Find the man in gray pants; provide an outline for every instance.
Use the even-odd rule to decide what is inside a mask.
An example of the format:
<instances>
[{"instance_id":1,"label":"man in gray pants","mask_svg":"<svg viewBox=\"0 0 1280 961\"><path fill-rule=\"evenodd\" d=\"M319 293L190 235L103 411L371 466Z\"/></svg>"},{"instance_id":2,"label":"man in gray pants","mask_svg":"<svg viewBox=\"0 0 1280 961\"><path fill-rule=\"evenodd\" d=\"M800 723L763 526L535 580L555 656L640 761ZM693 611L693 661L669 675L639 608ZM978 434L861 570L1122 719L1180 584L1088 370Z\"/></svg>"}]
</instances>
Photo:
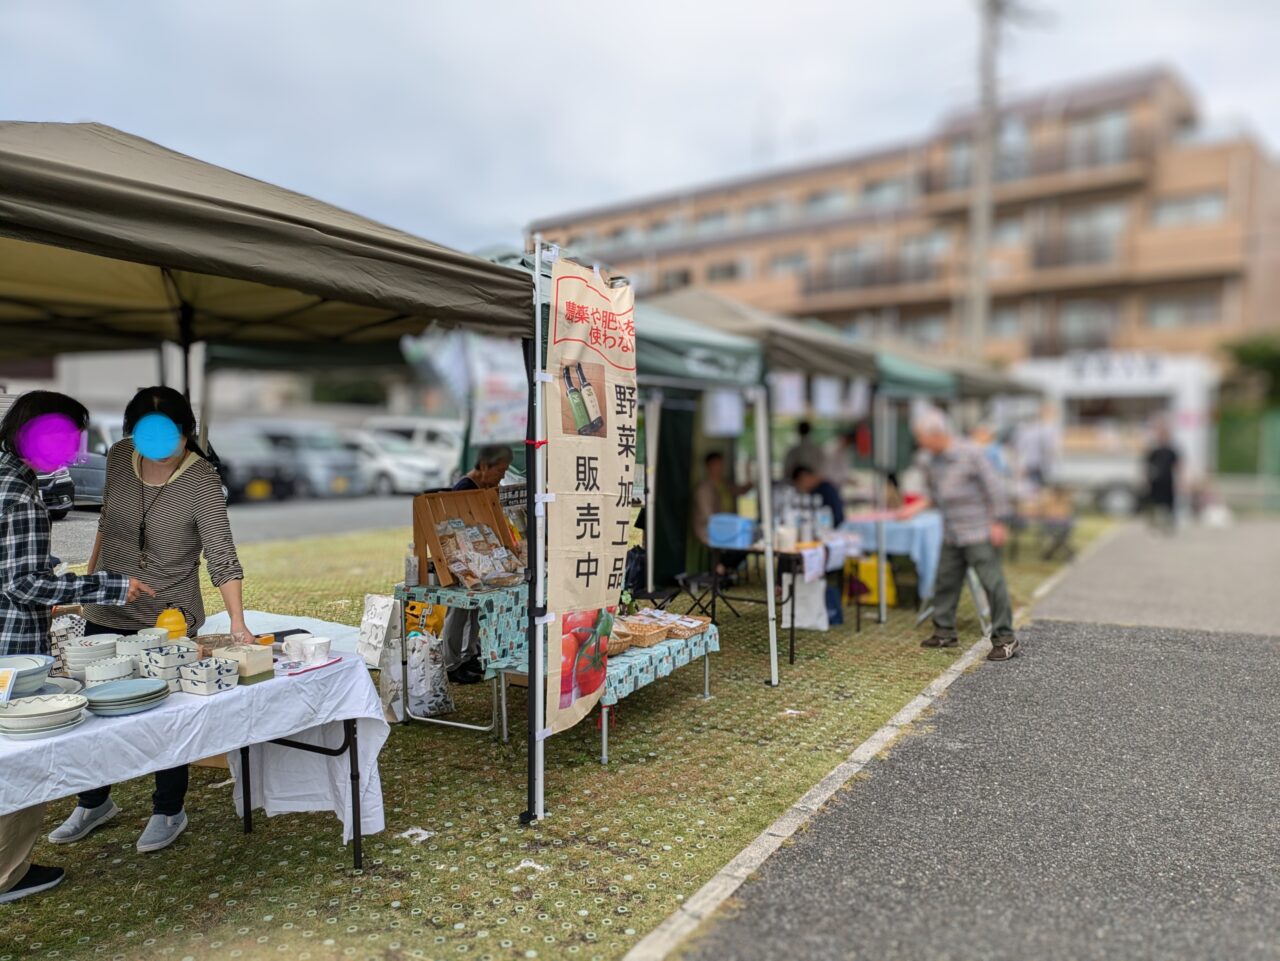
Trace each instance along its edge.
<instances>
[{"instance_id":1,"label":"man in gray pants","mask_svg":"<svg viewBox=\"0 0 1280 961\"><path fill-rule=\"evenodd\" d=\"M906 519L933 505L942 513L944 537L933 602L934 633L921 644L925 647L949 647L957 644L956 613L969 567L975 571L989 600L992 622L992 648L987 660L1002 661L1012 658L1020 649L1012 626L1012 609L998 551L1008 537L1000 518L1008 515L1008 497L1003 483L982 450L973 443L955 436L945 415L934 407L918 411L911 425L920 451L919 464L925 474L928 498L903 509L899 516Z\"/></svg>"},{"instance_id":2,"label":"man in gray pants","mask_svg":"<svg viewBox=\"0 0 1280 961\"><path fill-rule=\"evenodd\" d=\"M450 683L473 684L483 680L484 671L479 658L479 616L476 610L452 609L447 613L443 629L446 654L446 669ZM473 490L498 487L514 459L509 446L491 445L481 448L475 466L454 485L453 490Z\"/></svg>"}]
</instances>

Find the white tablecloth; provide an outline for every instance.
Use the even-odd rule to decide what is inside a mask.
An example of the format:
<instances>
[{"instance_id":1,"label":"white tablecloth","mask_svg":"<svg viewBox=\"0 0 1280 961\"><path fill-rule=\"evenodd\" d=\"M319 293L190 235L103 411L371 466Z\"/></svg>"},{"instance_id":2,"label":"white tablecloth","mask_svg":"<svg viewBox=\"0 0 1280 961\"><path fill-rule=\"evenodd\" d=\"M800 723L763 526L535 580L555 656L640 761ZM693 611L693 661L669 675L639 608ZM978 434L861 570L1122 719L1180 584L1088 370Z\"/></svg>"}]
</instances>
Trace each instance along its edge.
<instances>
[{"instance_id":1,"label":"white tablecloth","mask_svg":"<svg viewBox=\"0 0 1280 961\"><path fill-rule=\"evenodd\" d=\"M255 745L251 752L253 803L268 813L331 810L344 822L344 843L351 838L349 761L346 755L333 758L262 743L282 736L335 748L342 740L342 720L358 719L363 834L383 831L384 817L377 757L389 733L378 694L362 661L348 655L338 664L294 677L281 677L214 695L171 694L159 708L130 717L106 718L88 714L85 722L70 732L42 740L20 741L0 737L0 815L225 752L235 772L241 745ZM240 812L240 790L232 791Z\"/></svg>"}]
</instances>

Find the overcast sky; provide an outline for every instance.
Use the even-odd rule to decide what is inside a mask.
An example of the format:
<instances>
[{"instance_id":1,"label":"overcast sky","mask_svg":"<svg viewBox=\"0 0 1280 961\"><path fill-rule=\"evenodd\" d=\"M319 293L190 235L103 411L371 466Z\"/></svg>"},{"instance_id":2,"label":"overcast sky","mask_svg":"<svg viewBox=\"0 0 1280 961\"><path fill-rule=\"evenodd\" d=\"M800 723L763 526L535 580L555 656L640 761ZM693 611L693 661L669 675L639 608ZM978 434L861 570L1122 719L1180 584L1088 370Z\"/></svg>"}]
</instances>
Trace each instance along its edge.
<instances>
[{"instance_id":1,"label":"overcast sky","mask_svg":"<svg viewBox=\"0 0 1280 961\"><path fill-rule=\"evenodd\" d=\"M786 0L650 0L646 3L472 0L0 0L0 119L104 122L215 163L310 194L463 250L491 243L516 243L529 220L573 209L920 136L946 111L974 97L975 0ZM1010 94L1104 72L1161 63L1174 67L1193 85L1208 116L1248 122L1272 146L1280 144L1280 8L1274 0L1038 0L1046 22L1015 31L1003 50L1001 80Z\"/></svg>"}]
</instances>

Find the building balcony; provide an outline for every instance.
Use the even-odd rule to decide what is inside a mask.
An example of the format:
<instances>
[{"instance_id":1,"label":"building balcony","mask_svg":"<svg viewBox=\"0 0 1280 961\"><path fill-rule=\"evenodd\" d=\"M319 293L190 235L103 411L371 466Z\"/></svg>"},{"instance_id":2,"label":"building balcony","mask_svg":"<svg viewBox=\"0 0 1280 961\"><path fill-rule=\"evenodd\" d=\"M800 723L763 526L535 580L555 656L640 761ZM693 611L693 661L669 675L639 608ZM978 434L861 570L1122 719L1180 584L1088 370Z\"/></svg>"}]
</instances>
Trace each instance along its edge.
<instances>
[{"instance_id":1,"label":"building balcony","mask_svg":"<svg viewBox=\"0 0 1280 961\"><path fill-rule=\"evenodd\" d=\"M803 294L808 295L842 291L860 290L937 282L941 277L941 269L936 262L921 262L903 263L895 261L885 261L856 268L807 274L804 279Z\"/></svg>"},{"instance_id":2,"label":"building balcony","mask_svg":"<svg viewBox=\"0 0 1280 961\"><path fill-rule=\"evenodd\" d=\"M1110 237L1091 238L1058 238L1036 242L1033 248L1032 265L1038 269L1108 265L1116 263L1119 247L1118 239Z\"/></svg>"},{"instance_id":3,"label":"building balcony","mask_svg":"<svg viewBox=\"0 0 1280 961\"><path fill-rule=\"evenodd\" d=\"M1013 156L1008 155L997 158L993 172L993 198L998 203L1012 203L1032 198L1139 183L1146 179L1153 150L1151 141L1146 137L1131 136L1123 142L1108 141L1062 142L1047 145ZM936 212L961 210L968 206L972 177L972 170L949 170L936 167L926 170L922 180L929 207Z\"/></svg>"}]
</instances>

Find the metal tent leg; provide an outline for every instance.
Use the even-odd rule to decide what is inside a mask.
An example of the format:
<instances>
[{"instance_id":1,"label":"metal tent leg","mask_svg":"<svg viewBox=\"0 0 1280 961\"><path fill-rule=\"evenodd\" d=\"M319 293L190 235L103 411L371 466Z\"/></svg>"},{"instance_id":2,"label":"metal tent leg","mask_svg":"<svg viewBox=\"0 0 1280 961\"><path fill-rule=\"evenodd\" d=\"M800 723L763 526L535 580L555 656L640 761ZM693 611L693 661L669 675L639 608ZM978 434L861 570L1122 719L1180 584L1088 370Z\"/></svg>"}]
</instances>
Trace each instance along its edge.
<instances>
[{"instance_id":1,"label":"metal tent leg","mask_svg":"<svg viewBox=\"0 0 1280 961\"><path fill-rule=\"evenodd\" d=\"M608 765L608 736L609 706L602 706L601 721L601 765Z\"/></svg>"}]
</instances>

